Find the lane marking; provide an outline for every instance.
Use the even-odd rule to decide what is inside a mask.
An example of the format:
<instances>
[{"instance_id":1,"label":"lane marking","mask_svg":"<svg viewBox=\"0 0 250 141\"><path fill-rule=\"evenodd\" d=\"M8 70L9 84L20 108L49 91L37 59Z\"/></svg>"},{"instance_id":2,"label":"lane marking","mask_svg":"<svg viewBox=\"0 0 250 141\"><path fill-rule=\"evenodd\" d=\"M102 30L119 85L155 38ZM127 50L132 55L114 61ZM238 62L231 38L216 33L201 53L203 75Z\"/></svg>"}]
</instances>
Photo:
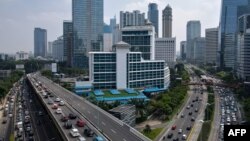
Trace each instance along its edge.
<instances>
[{"instance_id":1,"label":"lane marking","mask_svg":"<svg viewBox=\"0 0 250 141\"><path fill-rule=\"evenodd\" d=\"M111 130L112 132L116 134L116 130L115 132L112 128Z\"/></svg>"},{"instance_id":2,"label":"lane marking","mask_svg":"<svg viewBox=\"0 0 250 141\"><path fill-rule=\"evenodd\" d=\"M101 123L105 126L107 125L103 122Z\"/></svg>"}]
</instances>

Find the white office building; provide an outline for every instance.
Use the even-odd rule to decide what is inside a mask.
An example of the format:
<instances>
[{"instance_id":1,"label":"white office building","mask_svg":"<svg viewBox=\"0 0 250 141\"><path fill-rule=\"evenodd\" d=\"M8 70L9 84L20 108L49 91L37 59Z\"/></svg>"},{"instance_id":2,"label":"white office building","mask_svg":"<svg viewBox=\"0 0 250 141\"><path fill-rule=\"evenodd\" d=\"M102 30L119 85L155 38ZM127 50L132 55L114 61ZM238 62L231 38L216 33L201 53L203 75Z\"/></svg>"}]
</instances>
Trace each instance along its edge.
<instances>
[{"instance_id":1,"label":"white office building","mask_svg":"<svg viewBox=\"0 0 250 141\"><path fill-rule=\"evenodd\" d=\"M89 77L93 84L94 89L116 89L135 88L156 87L160 89L167 89L169 85L170 81L170 72L168 67L164 60L146 60L142 59L142 52L132 52L128 49L130 49L130 45L124 42L120 42L114 45L113 52L89 52Z\"/></svg>"},{"instance_id":2,"label":"white office building","mask_svg":"<svg viewBox=\"0 0 250 141\"><path fill-rule=\"evenodd\" d=\"M103 33L103 38L104 52L107 52L112 50L113 40L113 34L111 33Z\"/></svg>"},{"instance_id":3,"label":"white office building","mask_svg":"<svg viewBox=\"0 0 250 141\"><path fill-rule=\"evenodd\" d=\"M168 63L171 67L174 63L175 65L176 59L176 38L156 38L155 41L155 59L158 60L165 60L167 64Z\"/></svg>"},{"instance_id":4,"label":"white office building","mask_svg":"<svg viewBox=\"0 0 250 141\"><path fill-rule=\"evenodd\" d=\"M29 59L29 53L22 51L20 51L16 53L15 58L16 61L21 60L25 60Z\"/></svg>"}]
</instances>

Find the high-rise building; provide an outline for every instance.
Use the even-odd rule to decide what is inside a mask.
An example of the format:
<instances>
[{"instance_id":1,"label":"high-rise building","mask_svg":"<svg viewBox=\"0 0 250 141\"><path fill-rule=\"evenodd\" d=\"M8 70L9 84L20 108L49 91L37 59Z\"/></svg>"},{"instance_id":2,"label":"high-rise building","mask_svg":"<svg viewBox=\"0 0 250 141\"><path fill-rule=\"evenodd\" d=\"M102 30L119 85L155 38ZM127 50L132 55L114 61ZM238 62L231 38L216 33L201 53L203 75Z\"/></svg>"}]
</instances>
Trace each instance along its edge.
<instances>
[{"instance_id":1,"label":"high-rise building","mask_svg":"<svg viewBox=\"0 0 250 141\"><path fill-rule=\"evenodd\" d=\"M64 21L63 24L63 38L64 54L64 58L66 61L68 67L71 67L73 64L72 60L73 54L73 25L72 21Z\"/></svg>"},{"instance_id":2,"label":"high-rise building","mask_svg":"<svg viewBox=\"0 0 250 141\"><path fill-rule=\"evenodd\" d=\"M52 46L52 57L53 59L61 62L64 61L64 41L63 36L61 36L56 39L58 40L53 41Z\"/></svg>"},{"instance_id":3,"label":"high-rise building","mask_svg":"<svg viewBox=\"0 0 250 141\"><path fill-rule=\"evenodd\" d=\"M119 33L120 29L119 31L119 26L118 24L118 28L116 22L116 17L112 18L110 20L110 25L112 36L112 45L113 45L121 40L118 41L119 35L120 37Z\"/></svg>"},{"instance_id":4,"label":"high-rise building","mask_svg":"<svg viewBox=\"0 0 250 141\"><path fill-rule=\"evenodd\" d=\"M84 68L88 68L88 52L93 51L102 51L103 49L103 16L104 18L103 11L104 7L103 0L73 0L72 7L73 29L73 41L74 39L73 46L74 44L73 51L73 66L76 67Z\"/></svg>"},{"instance_id":5,"label":"high-rise building","mask_svg":"<svg viewBox=\"0 0 250 141\"><path fill-rule=\"evenodd\" d=\"M163 11L162 14L162 35L163 33L162 37L164 38L168 38L172 37L172 7L171 9L170 5L167 5Z\"/></svg>"},{"instance_id":6,"label":"high-rise building","mask_svg":"<svg viewBox=\"0 0 250 141\"><path fill-rule=\"evenodd\" d=\"M206 41L205 58L205 63L207 64L211 64L215 65L216 63L217 58L218 44L218 28L208 28L210 29L206 29L205 34Z\"/></svg>"},{"instance_id":7,"label":"high-rise building","mask_svg":"<svg viewBox=\"0 0 250 141\"><path fill-rule=\"evenodd\" d=\"M205 53L206 41L204 37L198 37L193 40L194 52L194 61L193 63L200 65L204 64L205 57Z\"/></svg>"},{"instance_id":8,"label":"high-rise building","mask_svg":"<svg viewBox=\"0 0 250 141\"><path fill-rule=\"evenodd\" d=\"M169 65L167 66L173 67L176 61L176 38L156 38L155 41L155 59L158 60L165 60L165 62Z\"/></svg>"},{"instance_id":9,"label":"high-rise building","mask_svg":"<svg viewBox=\"0 0 250 141\"><path fill-rule=\"evenodd\" d=\"M142 52L130 52L130 45L124 42L120 42L116 44L115 43L113 52L90 52L89 67L90 71L89 72L89 76L90 80L93 84L94 89L118 89L135 88L156 87L160 89L167 89L169 85L170 81L170 73L169 69L164 60L148 60L146 61L142 59Z\"/></svg>"},{"instance_id":10,"label":"high-rise building","mask_svg":"<svg viewBox=\"0 0 250 141\"><path fill-rule=\"evenodd\" d=\"M103 36L104 39L103 40L104 52L107 52L112 51L113 41L113 34L111 33L104 33Z\"/></svg>"},{"instance_id":11,"label":"high-rise building","mask_svg":"<svg viewBox=\"0 0 250 141\"><path fill-rule=\"evenodd\" d=\"M186 34L187 34L186 38L187 42L187 61L192 62L194 61L194 39L200 37L201 37L201 25L200 21L188 21L187 26L187 30Z\"/></svg>"},{"instance_id":12,"label":"high-rise building","mask_svg":"<svg viewBox=\"0 0 250 141\"><path fill-rule=\"evenodd\" d=\"M47 53L47 57L52 57L52 46L53 42L48 42L48 48Z\"/></svg>"},{"instance_id":13,"label":"high-rise building","mask_svg":"<svg viewBox=\"0 0 250 141\"><path fill-rule=\"evenodd\" d=\"M145 25L145 13L141 13L139 10L135 10L132 12L125 12L121 11L120 14L120 27L121 29L127 26L141 26Z\"/></svg>"},{"instance_id":14,"label":"high-rise building","mask_svg":"<svg viewBox=\"0 0 250 141\"><path fill-rule=\"evenodd\" d=\"M186 46L187 42L185 41L181 41L180 44L180 55L182 60L186 60L186 56L187 50Z\"/></svg>"},{"instance_id":15,"label":"high-rise building","mask_svg":"<svg viewBox=\"0 0 250 141\"><path fill-rule=\"evenodd\" d=\"M158 32L159 26L159 22L158 24L159 20L159 16L158 5L155 3L149 3L148 8L148 19L153 25L155 27L156 37L159 37L159 30Z\"/></svg>"},{"instance_id":16,"label":"high-rise building","mask_svg":"<svg viewBox=\"0 0 250 141\"><path fill-rule=\"evenodd\" d=\"M240 15L238 22L238 35L237 52L237 73L238 77L245 81L250 82L250 45L250 14L246 14L241 16Z\"/></svg>"},{"instance_id":17,"label":"high-rise building","mask_svg":"<svg viewBox=\"0 0 250 141\"><path fill-rule=\"evenodd\" d=\"M46 29L39 28L35 28L34 31L34 57L36 57L40 56L45 58L46 57L47 49L47 33Z\"/></svg>"},{"instance_id":18,"label":"high-rise building","mask_svg":"<svg viewBox=\"0 0 250 141\"><path fill-rule=\"evenodd\" d=\"M143 26L129 26L122 28L122 41L123 41L131 45L130 51L133 52L142 52L142 55L143 59L148 60L154 60L155 58L155 33L154 26L150 24Z\"/></svg>"},{"instance_id":19,"label":"high-rise building","mask_svg":"<svg viewBox=\"0 0 250 141\"><path fill-rule=\"evenodd\" d=\"M237 47L236 49L237 43L237 21L239 16L245 13L249 13L250 11L250 0L222 0L221 11L220 23L219 28L219 47L218 54L219 52L218 63L219 67L223 68L227 68L234 69L235 67L236 57Z\"/></svg>"}]
</instances>

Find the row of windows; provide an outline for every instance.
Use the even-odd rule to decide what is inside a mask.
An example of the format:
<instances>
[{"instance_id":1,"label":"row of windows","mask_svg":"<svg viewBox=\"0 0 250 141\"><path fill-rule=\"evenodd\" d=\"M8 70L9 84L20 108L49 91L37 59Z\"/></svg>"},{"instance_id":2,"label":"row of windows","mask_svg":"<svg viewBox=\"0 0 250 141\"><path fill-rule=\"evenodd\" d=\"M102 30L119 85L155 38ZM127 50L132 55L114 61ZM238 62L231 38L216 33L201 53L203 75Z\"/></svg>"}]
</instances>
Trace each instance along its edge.
<instances>
[{"instance_id":1,"label":"row of windows","mask_svg":"<svg viewBox=\"0 0 250 141\"><path fill-rule=\"evenodd\" d=\"M158 80L151 80L143 81L133 82L129 82L129 88L136 88L149 87L153 87L164 88L164 80L162 79Z\"/></svg>"},{"instance_id":2,"label":"row of windows","mask_svg":"<svg viewBox=\"0 0 250 141\"><path fill-rule=\"evenodd\" d=\"M116 63L112 63L108 64L106 63L104 64L94 64L94 72L116 72Z\"/></svg>"},{"instance_id":3,"label":"row of windows","mask_svg":"<svg viewBox=\"0 0 250 141\"><path fill-rule=\"evenodd\" d=\"M150 40L151 42L150 37L151 36L123 36L122 39L122 41L126 42L133 46L134 45L150 45Z\"/></svg>"},{"instance_id":4,"label":"row of windows","mask_svg":"<svg viewBox=\"0 0 250 141\"><path fill-rule=\"evenodd\" d=\"M104 73L100 74L94 74L94 82L105 82L116 81L116 73Z\"/></svg>"},{"instance_id":5,"label":"row of windows","mask_svg":"<svg viewBox=\"0 0 250 141\"><path fill-rule=\"evenodd\" d=\"M148 33L148 31L123 31L122 34L125 35L147 35Z\"/></svg>"},{"instance_id":6,"label":"row of windows","mask_svg":"<svg viewBox=\"0 0 250 141\"><path fill-rule=\"evenodd\" d=\"M94 89L115 89L116 87L116 83L109 83L95 84L94 82L93 87L94 85Z\"/></svg>"},{"instance_id":7,"label":"row of windows","mask_svg":"<svg viewBox=\"0 0 250 141\"><path fill-rule=\"evenodd\" d=\"M116 62L116 54L94 54L94 62Z\"/></svg>"},{"instance_id":8,"label":"row of windows","mask_svg":"<svg viewBox=\"0 0 250 141\"><path fill-rule=\"evenodd\" d=\"M141 54L128 54L127 59L128 57L129 62L140 62L141 60Z\"/></svg>"},{"instance_id":9,"label":"row of windows","mask_svg":"<svg viewBox=\"0 0 250 141\"><path fill-rule=\"evenodd\" d=\"M164 69L164 62L146 62L142 63L129 63L129 71L142 71L151 70L155 70Z\"/></svg>"},{"instance_id":10,"label":"row of windows","mask_svg":"<svg viewBox=\"0 0 250 141\"><path fill-rule=\"evenodd\" d=\"M129 73L129 80L139 80L148 79L163 78L164 76L164 71L150 71L148 72L139 72Z\"/></svg>"}]
</instances>

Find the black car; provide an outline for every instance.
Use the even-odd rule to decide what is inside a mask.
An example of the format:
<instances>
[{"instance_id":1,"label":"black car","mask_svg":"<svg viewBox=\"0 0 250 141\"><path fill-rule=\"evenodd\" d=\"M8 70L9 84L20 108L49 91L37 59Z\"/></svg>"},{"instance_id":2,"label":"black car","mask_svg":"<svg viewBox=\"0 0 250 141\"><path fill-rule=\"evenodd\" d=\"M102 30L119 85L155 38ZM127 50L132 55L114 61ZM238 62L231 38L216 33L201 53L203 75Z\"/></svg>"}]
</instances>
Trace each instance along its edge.
<instances>
[{"instance_id":1,"label":"black car","mask_svg":"<svg viewBox=\"0 0 250 141\"><path fill-rule=\"evenodd\" d=\"M5 124L7 121L7 119L3 119L2 124Z\"/></svg>"},{"instance_id":2,"label":"black car","mask_svg":"<svg viewBox=\"0 0 250 141\"><path fill-rule=\"evenodd\" d=\"M64 127L67 129L71 129L72 127L72 123L68 121L69 122L65 122Z\"/></svg>"},{"instance_id":3,"label":"black car","mask_svg":"<svg viewBox=\"0 0 250 141\"><path fill-rule=\"evenodd\" d=\"M195 118L193 117L192 116L191 121L195 121Z\"/></svg>"},{"instance_id":4,"label":"black car","mask_svg":"<svg viewBox=\"0 0 250 141\"><path fill-rule=\"evenodd\" d=\"M95 133L90 129L86 129L85 128L84 133L87 137L93 137Z\"/></svg>"},{"instance_id":5,"label":"black car","mask_svg":"<svg viewBox=\"0 0 250 141\"><path fill-rule=\"evenodd\" d=\"M68 117L70 118L68 119L76 119L77 117L75 114L71 113L70 113Z\"/></svg>"},{"instance_id":6,"label":"black car","mask_svg":"<svg viewBox=\"0 0 250 141\"><path fill-rule=\"evenodd\" d=\"M177 138L173 139L173 141L179 141L179 140L178 136Z\"/></svg>"},{"instance_id":7,"label":"black car","mask_svg":"<svg viewBox=\"0 0 250 141\"><path fill-rule=\"evenodd\" d=\"M190 130L191 129L191 125L189 126L187 126L186 130Z\"/></svg>"},{"instance_id":8,"label":"black car","mask_svg":"<svg viewBox=\"0 0 250 141\"><path fill-rule=\"evenodd\" d=\"M192 115L192 112L189 112L189 115Z\"/></svg>"},{"instance_id":9,"label":"black car","mask_svg":"<svg viewBox=\"0 0 250 141\"><path fill-rule=\"evenodd\" d=\"M44 97L45 99L48 98L48 95L45 95Z\"/></svg>"},{"instance_id":10,"label":"black car","mask_svg":"<svg viewBox=\"0 0 250 141\"><path fill-rule=\"evenodd\" d=\"M167 137L170 138L172 138L173 134L174 133L169 133Z\"/></svg>"}]
</instances>

